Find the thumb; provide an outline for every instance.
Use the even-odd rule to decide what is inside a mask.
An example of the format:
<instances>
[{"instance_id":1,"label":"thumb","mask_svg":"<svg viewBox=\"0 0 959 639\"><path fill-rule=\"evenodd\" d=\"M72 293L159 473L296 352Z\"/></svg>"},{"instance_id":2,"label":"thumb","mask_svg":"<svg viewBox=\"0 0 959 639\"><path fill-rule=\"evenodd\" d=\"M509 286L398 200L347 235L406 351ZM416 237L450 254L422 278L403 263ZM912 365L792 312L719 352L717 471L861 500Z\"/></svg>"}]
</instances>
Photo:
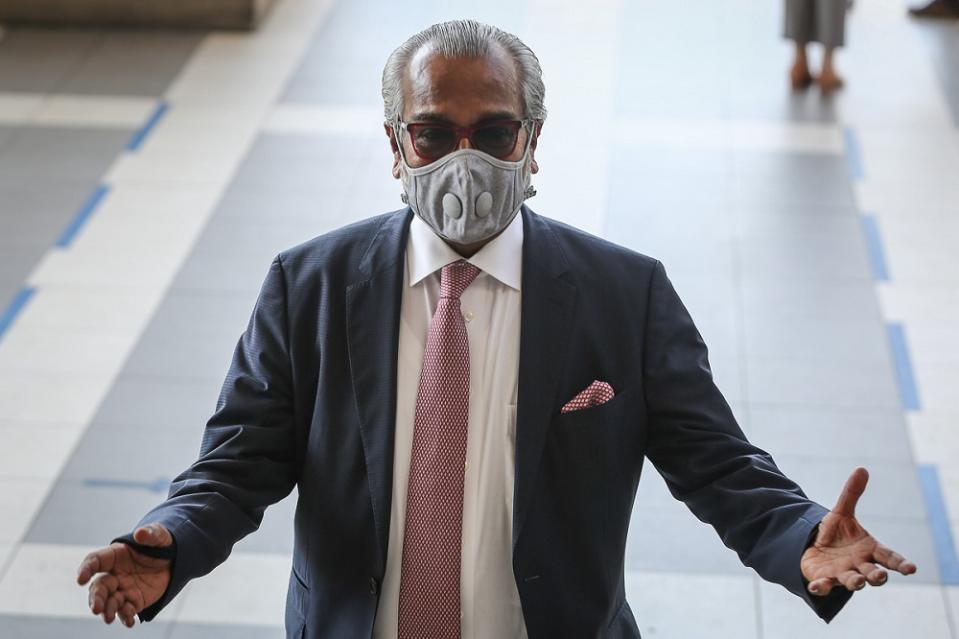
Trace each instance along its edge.
<instances>
[{"instance_id":1,"label":"thumb","mask_svg":"<svg viewBox=\"0 0 959 639\"><path fill-rule=\"evenodd\" d=\"M146 546L155 547L165 547L172 544L172 536L164 525L157 523L151 523L136 529L133 536L135 541Z\"/></svg>"}]
</instances>

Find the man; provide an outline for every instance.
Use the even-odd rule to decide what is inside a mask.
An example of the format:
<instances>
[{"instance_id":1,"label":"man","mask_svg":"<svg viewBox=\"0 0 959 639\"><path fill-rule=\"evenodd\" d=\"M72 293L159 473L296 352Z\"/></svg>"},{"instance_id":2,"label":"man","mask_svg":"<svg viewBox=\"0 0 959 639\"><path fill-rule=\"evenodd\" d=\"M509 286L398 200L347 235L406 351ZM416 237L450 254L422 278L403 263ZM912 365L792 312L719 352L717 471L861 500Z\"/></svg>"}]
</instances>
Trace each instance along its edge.
<instances>
[{"instance_id":1,"label":"man","mask_svg":"<svg viewBox=\"0 0 959 639\"><path fill-rule=\"evenodd\" d=\"M650 458L673 491L759 574L805 599L828 622L855 589L886 582L885 566L908 575L916 567L875 541L856 521L853 509L867 482L863 468L853 473L833 512L808 500L765 453L747 442L711 378L704 343L658 262L533 213L526 207L537 142L546 114L540 67L534 54L514 36L469 20L434 25L395 50L383 71L383 94L394 176L402 181L409 207L346 227L284 252L274 260L204 436L199 460L172 483L169 499L144 517L135 532L84 558L77 581L90 584L90 608L109 623L117 616L127 625L152 619L190 581L225 561L234 542L257 528L265 508L298 487L294 552L285 623L288 637L639 637L623 588L624 548L631 509L644 457Z\"/></svg>"}]
</instances>

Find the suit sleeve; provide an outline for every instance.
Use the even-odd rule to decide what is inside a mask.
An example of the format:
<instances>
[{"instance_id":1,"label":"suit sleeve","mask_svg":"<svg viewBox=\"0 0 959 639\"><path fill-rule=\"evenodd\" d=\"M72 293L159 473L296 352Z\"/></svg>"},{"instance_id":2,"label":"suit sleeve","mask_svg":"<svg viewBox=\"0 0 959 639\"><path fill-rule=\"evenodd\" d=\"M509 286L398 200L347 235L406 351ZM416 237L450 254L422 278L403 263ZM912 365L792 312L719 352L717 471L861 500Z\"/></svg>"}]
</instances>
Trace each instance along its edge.
<instances>
[{"instance_id":1,"label":"suit sleeve","mask_svg":"<svg viewBox=\"0 0 959 639\"><path fill-rule=\"evenodd\" d=\"M705 345L690 316L667 277L661 264L657 262L650 281L644 368L645 396L648 414L647 456L664 478L672 495L685 503L698 519L713 526L726 546L737 552L742 562L756 571L765 580L780 584L810 605L818 616L828 622L840 611L852 594L840 587L825 597L816 597L807 592L800 568L800 560L816 527L829 510L807 498L800 488L779 470L770 455L749 443L712 378Z\"/></svg>"},{"instance_id":2,"label":"suit sleeve","mask_svg":"<svg viewBox=\"0 0 959 639\"><path fill-rule=\"evenodd\" d=\"M286 285L282 264L278 256L272 263L247 328L238 343L214 413L206 425L197 461L173 481L167 500L144 516L138 526L153 522L163 523L175 538L176 555L173 561L171 583L162 598L139 614L141 621L149 621L176 596L191 579L207 574L228 557L234 544L259 526L267 506L280 500L291 492L297 478L294 430L293 388L289 350Z\"/></svg>"}]
</instances>

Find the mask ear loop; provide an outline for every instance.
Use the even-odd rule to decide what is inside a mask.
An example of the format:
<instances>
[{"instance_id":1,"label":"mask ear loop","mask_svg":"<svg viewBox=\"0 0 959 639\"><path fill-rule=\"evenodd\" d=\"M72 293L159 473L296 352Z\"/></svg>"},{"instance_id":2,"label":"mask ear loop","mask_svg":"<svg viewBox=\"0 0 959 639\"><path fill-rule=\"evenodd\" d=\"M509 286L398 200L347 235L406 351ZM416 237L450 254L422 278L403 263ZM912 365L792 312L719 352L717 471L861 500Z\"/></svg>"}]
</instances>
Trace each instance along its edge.
<instances>
[{"instance_id":1,"label":"mask ear loop","mask_svg":"<svg viewBox=\"0 0 959 639\"><path fill-rule=\"evenodd\" d=\"M528 133L524 151L524 158L528 158L528 155L531 148L531 143L532 143L535 120L530 120L531 124ZM534 186L530 183L524 191L524 201L533 197L538 193ZM530 178L531 180L531 173Z\"/></svg>"},{"instance_id":2,"label":"mask ear loop","mask_svg":"<svg viewBox=\"0 0 959 639\"><path fill-rule=\"evenodd\" d=\"M409 166L405 156L400 132L404 130L400 125L399 117L394 119L392 126L394 134L394 138L397 145L397 149L400 156L403 168L409 170ZM409 205L409 198L405 188L404 188L400 195L400 198L403 203Z\"/></svg>"}]
</instances>

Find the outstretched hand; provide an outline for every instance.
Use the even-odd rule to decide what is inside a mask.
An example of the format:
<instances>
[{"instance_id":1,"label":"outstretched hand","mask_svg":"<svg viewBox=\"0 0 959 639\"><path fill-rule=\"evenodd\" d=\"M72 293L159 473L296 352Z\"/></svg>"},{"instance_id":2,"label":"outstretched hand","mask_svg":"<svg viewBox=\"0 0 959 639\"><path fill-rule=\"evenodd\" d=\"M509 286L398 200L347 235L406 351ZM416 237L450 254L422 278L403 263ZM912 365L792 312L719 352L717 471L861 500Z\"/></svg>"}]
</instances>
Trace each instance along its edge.
<instances>
[{"instance_id":1,"label":"outstretched hand","mask_svg":"<svg viewBox=\"0 0 959 639\"><path fill-rule=\"evenodd\" d=\"M809 593L821 596L827 595L834 587L840 585L851 591L861 590L867 582L873 586L881 586L888 580L888 573L885 569L894 570L904 575L916 573L916 566L894 551L880 543L862 527L855 517L855 507L865 489L869 476L865 468L857 468L849 477L835 507L821 522L815 542L803 553L801 560L802 575L808 582Z\"/></svg>"},{"instance_id":2,"label":"outstretched hand","mask_svg":"<svg viewBox=\"0 0 959 639\"><path fill-rule=\"evenodd\" d=\"M108 625L118 618L128 627L133 627L136 614L159 600L168 587L171 577L171 560L152 558L123 543L116 542L107 547L89 553L80 564L77 576L77 584L84 585L91 581L89 589L88 603L93 614L100 615ZM174 541L170 532L161 524L149 524L134 531L134 540L141 545L159 548L170 546Z\"/></svg>"}]
</instances>

